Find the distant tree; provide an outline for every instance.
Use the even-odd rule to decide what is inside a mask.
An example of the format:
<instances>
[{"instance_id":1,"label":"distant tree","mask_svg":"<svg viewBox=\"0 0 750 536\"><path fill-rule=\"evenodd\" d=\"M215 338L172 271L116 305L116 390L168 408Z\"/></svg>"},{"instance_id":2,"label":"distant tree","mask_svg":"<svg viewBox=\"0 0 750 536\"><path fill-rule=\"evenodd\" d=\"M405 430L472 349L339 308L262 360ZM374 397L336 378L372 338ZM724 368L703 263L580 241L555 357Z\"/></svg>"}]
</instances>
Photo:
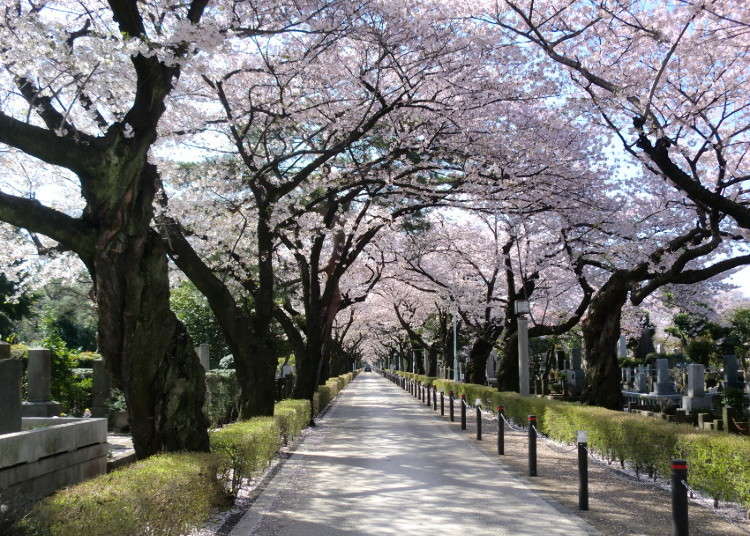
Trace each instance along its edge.
<instances>
[{"instance_id":1,"label":"distant tree","mask_svg":"<svg viewBox=\"0 0 750 536\"><path fill-rule=\"evenodd\" d=\"M19 292L19 283L8 279L5 274L0 273L0 338L4 340L9 338L14 332L18 321L32 314L32 305L36 299L36 295L26 292Z\"/></svg>"}]
</instances>

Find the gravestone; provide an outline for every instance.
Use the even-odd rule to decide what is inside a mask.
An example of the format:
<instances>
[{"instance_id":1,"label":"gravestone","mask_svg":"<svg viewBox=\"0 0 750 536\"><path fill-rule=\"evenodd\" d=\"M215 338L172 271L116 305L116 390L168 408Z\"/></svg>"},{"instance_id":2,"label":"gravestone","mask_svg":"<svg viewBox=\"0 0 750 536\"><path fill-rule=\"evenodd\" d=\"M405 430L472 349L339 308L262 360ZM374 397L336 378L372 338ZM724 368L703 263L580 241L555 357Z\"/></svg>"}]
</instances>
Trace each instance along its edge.
<instances>
[{"instance_id":1,"label":"gravestone","mask_svg":"<svg viewBox=\"0 0 750 536\"><path fill-rule=\"evenodd\" d=\"M51 379L52 373L51 352L43 348L33 348L28 350L27 376L28 380L28 395L29 401L22 404L22 417L52 417L60 414L60 404L52 400L51 389Z\"/></svg>"},{"instance_id":2,"label":"gravestone","mask_svg":"<svg viewBox=\"0 0 750 536\"><path fill-rule=\"evenodd\" d=\"M210 351L208 343L203 343L200 345L194 348L199 358L200 362L206 372L210 370Z\"/></svg>"},{"instance_id":3,"label":"gravestone","mask_svg":"<svg viewBox=\"0 0 750 536\"><path fill-rule=\"evenodd\" d=\"M618 358L627 358L627 343L626 339L624 335L621 335L618 340Z\"/></svg>"},{"instance_id":4,"label":"gravestone","mask_svg":"<svg viewBox=\"0 0 750 536\"><path fill-rule=\"evenodd\" d=\"M742 385L740 381L738 373L739 367L738 358L734 355L724 355L724 373L725 387L727 388L742 389Z\"/></svg>"},{"instance_id":5,"label":"gravestone","mask_svg":"<svg viewBox=\"0 0 750 536\"><path fill-rule=\"evenodd\" d=\"M21 410L21 388L22 362L16 359L0 359L0 435L18 432L21 430L22 421ZM9 345L2 343L8 346L9 351Z\"/></svg>"},{"instance_id":6,"label":"gravestone","mask_svg":"<svg viewBox=\"0 0 750 536\"><path fill-rule=\"evenodd\" d=\"M626 367L624 368L625 376L625 387L628 388L632 385L633 375L633 369L630 367Z\"/></svg>"},{"instance_id":7,"label":"gravestone","mask_svg":"<svg viewBox=\"0 0 750 536\"><path fill-rule=\"evenodd\" d=\"M492 350L486 361L485 373L488 382L492 381L493 383L496 379L496 373L497 355L495 351L496 350Z\"/></svg>"},{"instance_id":8,"label":"gravestone","mask_svg":"<svg viewBox=\"0 0 750 536\"><path fill-rule=\"evenodd\" d=\"M647 366L639 365L635 377L635 390L640 393L648 393L648 386L647 382L648 374L646 367Z\"/></svg>"},{"instance_id":9,"label":"gravestone","mask_svg":"<svg viewBox=\"0 0 750 536\"><path fill-rule=\"evenodd\" d=\"M10 359L11 355L11 346L8 342L0 341L0 360L6 359Z\"/></svg>"},{"instance_id":10,"label":"gravestone","mask_svg":"<svg viewBox=\"0 0 750 536\"><path fill-rule=\"evenodd\" d=\"M682 401L682 408L687 413L691 412L695 410L707 409L711 409L711 400L705 396L705 389L704 384L705 370L704 365L693 363L688 365L688 373L687 396L683 396Z\"/></svg>"},{"instance_id":11,"label":"gravestone","mask_svg":"<svg viewBox=\"0 0 750 536\"><path fill-rule=\"evenodd\" d=\"M657 359L656 361L657 379L653 394L660 395L668 395L675 394L675 385L671 378L668 365L669 364L667 359Z\"/></svg>"},{"instance_id":12,"label":"gravestone","mask_svg":"<svg viewBox=\"0 0 750 536\"><path fill-rule=\"evenodd\" d=\"M111 388L111 378L109 373L103 360L98 360L93 362L93 399L92 416L99 418L107 418L109 414L109 407Z\"/></svg>"},{"instance_id":13,"label":"gravestone","mask_svg":"<svg viewBox=\"0 0 750 536\"><path fill-rule=\"evenodd\" d=\"M564 351L559 351L559 349L556 353L557 368L558 370L562 370L566 368L565 363L566 359L566 355Z\"/></svg>"},{"instance_id":14,"label":"gravestone","mask_svg":"<svg viewBox=\"0 0 750 536\"><path fill-rule=\"evenodd\" d=\"M581 367L581 348L571 348L571 358L570 356L571 369L567 371L567 384L571 395L576 396L582 393L584 385L584 373Z\"/></svg>"}]
</instances>

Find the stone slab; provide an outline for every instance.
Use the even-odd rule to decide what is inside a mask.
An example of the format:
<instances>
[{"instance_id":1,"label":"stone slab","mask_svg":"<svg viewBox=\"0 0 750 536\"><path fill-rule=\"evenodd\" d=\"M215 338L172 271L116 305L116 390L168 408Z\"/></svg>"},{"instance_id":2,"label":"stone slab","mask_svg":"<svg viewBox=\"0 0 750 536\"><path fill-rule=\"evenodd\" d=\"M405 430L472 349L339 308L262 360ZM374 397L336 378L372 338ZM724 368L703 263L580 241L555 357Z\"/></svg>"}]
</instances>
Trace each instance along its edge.
<instances>
[{"instance_id":1,"label":"stone slab","mask_svg":"<svg viewBox=\"0 0 750 536\"><path fill-rule=\"evenodd\" d=\"M106 443L107 431L107 419L77 419L74 423L67 419L63 424L49 426L46 422L50 419L44 419L35 423L24 418L23 426L45 426L0 436L0 468L10 467L22 463L29 463L46 457L65 452L71 452L79 448L100 443Z\"/></svg>"},{"instance_id":2,"label":"stone slab","mask_svg":"<svg viewBox=\"0 0 750 536\"><path fill-rule=\"evenodd\" d=\"M22 402L21 411L23 417L55 417L61 413L61 405L54 401L48 401L44 402Z\"/></svg>"}]
</instances>

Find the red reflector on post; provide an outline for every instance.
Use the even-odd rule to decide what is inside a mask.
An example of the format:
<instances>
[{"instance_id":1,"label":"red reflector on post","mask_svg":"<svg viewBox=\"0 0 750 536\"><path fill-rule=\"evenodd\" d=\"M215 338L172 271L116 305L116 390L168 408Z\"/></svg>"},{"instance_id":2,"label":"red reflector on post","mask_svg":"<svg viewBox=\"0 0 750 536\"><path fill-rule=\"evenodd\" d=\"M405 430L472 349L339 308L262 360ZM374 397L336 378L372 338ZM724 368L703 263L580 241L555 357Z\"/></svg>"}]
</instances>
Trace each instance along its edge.
<instances>
[{"instance_id":1,"label":"red reflector on post","mask_svg":"<svg viewBox=\"0 0 750 536\"><path fill-rule=\"evenodd\" d=\"M688 468L687 464L672 464L672 469L683 470L689 469Z\"/></svg>"}]
</instances>

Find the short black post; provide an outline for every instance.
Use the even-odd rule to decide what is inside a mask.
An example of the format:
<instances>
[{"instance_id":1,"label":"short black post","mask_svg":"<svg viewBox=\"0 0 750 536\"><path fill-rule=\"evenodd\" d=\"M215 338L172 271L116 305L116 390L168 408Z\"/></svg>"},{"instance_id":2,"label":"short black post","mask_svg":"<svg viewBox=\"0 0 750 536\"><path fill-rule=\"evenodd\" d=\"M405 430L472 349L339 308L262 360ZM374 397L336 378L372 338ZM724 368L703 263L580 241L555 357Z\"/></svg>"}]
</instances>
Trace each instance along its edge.
<instances>
[{"instance_id":1,"label":"short black post","mask_svg":"<svg viewBox=\"0 0 750 536\"><path fill-rule=\"evenodd\" d=\"M426 403L428 406L432 404L431 401L431 389L429 385L427 386L426 387Z\"/></svg>"},{"instance_id":2,"label":"short black post","mask_svg":"<svg viewBox=\"0 0 750 536\"><path fill-rule=\"evenodd\" d=\"M529 476L537 476L537 448L536 441L537 437L536 428L536 416L532 415L528 415L528 460Z\"/></svg>"},{"instance_id":3,"label":"short black post","mask_svg":"<svg viewBox=\"0 0 750 536\"><path fill-rule=\"evenodd\" d=\"M466 430L467 426L466 425L466 408L465 395L462 394L460 399L461 407L461 430Z\"/></svg>"},{"instance_id":4,"label":"short black post","mask_svg":"<svg viewBox=\"0 0 750 536\"><path fill-rule=\"evenodd\" d=\"M579 510L589 510L588 477L588 466L587 443L587 433L584 431L578 431L577 436L579 480Z\"/></svg>"},{"instance_id":5,"label":"short black post","mask_svg":"<svg viewBox=\"0 0 750 536\"><path fill-rule=\"evenodd\" d=\"M418 385L419 394L419 398L420 402L423 402L424 400L424 387L422 383L420 382Z\"/></svg>"},{"instance_id":6,"label":"short black post","mask_svg":"<svg viewBox=\"0 0 750 536\"><path fill-rule=\"evenodd\" d=\"M454 411L454 402L453 391L449 391L449 418L451 422L455 422Z\"/></svg>"},{"instance_id":7,"label":"short black post","mask_svg":"<svg viewBox=\"0 0 750 536\"><path fill-rule=\"evenodd\" d=\"M479 404L477 404L476 409L476 439L482 441L482 423L481 408Z\"/></svg>"},{"instance_id":8,"label":"short black post","mask_svg":"<svg viewBox=\"0 0 750 536\"><path fill-rule=\"evenodd\" d=\"M504 421L504 406L497 406L498 422L497 450L498 455L504 455L505 446L504 435L505 422Z\"/></svg>"},{"instance_id":9,"label":"short black post","mask_svg":"<svg viewBox=\"0 0 750 536\"><path fill-rule=\"evenodd\" d=\"M433 403L433 410L436 411L437 409L437 389L434 385L433 388L433 393L432 397Z\"/></svg>"},{"instance_id":10,"label":"short black post","mask_svg":"<svg viewBox=\"0 0 750 536\"><path fill-rule=\"evenodd\" d=\"M688 474L687 470L688 466L686 460L673 460L671 465L672 469L672 517L673 521L672 526L672 536L688 536L688 491L686 485Z\"/></svg>"},{"instance_id":11,"label":"short black post","mask_svg":"<svg viewBox=\"0 0 750 536\"><path fill-rule=\"evenodd\" d=\"M444 406L444 393L442 390L440 393L440 412L441 416L444 416L445 415Z\"/></svg>"}]
</instances>

